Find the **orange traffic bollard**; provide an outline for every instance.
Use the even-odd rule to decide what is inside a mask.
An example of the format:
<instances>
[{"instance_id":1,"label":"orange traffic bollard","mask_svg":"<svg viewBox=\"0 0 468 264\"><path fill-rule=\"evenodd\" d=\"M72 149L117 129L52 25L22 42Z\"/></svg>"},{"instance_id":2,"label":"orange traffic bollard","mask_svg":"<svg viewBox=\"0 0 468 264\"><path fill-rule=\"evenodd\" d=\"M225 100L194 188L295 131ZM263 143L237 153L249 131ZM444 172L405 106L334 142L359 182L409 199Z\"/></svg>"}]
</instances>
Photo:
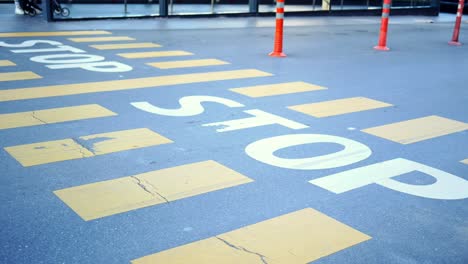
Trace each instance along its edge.
<instances>
[{"instance_id":1,"label":"orange traffic bollard","mask_svg":"<svg viewBox=\"0 0 468 264\"><path fill-rule=\"evenodd\" d=\"M273 52L269 53L269 56L278 57L287 57L285 56L287 55L282 52L283 40L283 31L284 9L284 0L277 0L276 9L276 26L275 35L274 48Z\"/></svg>"},{"instance_id":2,"label":"orange traffic bollard","mask_svg":"<svg viewBox=\"0 0 468 264\"><path fill-rule=\"evenodd\" d=\"M392 1L390 0L384 0L382 12L381 25L380 32L379 41L378 45L374 47L374 49L379 50L386 51L391 50L386 46L387 38L388 26L390 11Z\"/></svg>"},{"instance_id":3,"label":"orange traffic bollard","mask_svg":"<svg viewBox=\"0 0 468 264\"><path fill-rule=\"evenodd\" d=\"M459 46L462 45L458 40L459 38L460 29L462 17L464 6L464 0L459 0L459 1L456 20L453 34L452 39L449 43L449 45Z\"/></svg>"}]
</instances>

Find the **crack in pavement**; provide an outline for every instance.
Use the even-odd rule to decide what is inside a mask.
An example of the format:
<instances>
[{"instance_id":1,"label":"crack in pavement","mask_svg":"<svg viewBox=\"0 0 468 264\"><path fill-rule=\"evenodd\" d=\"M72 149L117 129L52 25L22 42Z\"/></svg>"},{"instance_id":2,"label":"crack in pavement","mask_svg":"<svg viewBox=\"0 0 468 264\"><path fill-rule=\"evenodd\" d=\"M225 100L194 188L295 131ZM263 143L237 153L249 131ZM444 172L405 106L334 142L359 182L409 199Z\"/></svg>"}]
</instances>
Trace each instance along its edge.
<instances>
[{"instance_id":1,"label":"crack in pavement","mask_svg":"<svg viewBox=\"0 0 468 264\"><path fill-rule=\"evenodd\" d=\"M263 264L268 264L268 262L266 260L267 257L259 253L251 251L243 247L239 246L237 246L228 242L228 241L217 236L214 237L221 241L228 246L237 250L243 251L249 253L249 254L253 254L259 257Z\"/></svg>"},{"instance_id":2,"label":"crack in pavement","mask_svg":"<svg viewBox=\"0 0 468 264\"><path fill-rule=\"evenodd\" d=\"M76 139L72 138L72 139L75 143L81 147L81 148L78 149L78 150L82 156L82 158L87 158L86 153L83 152L83 150L87 150L91 152L92 156L96 155L95 154L95 153L89 150L86 146L82 144Z\"/></svg>"},{"instance_id":3,"label":"crack in pavement","mask_svg":"<svg viewBox=\"0 0 468 264\"><path fill-rule=\"evenodd\" d=\"M166 203L169 203L169 200L167 199L162 195L156 191L156 188L149 183L145 181L140 179L136 176L129 176L137 182L134 182L146 192L150 194L154 197L158 196L159 197L165 200ZM150 186L152 190L148 189L149 188L145 185L149 185Z\"/></svg>"},{"instance_id":4,"label":"crack in pavement","mask_svg":"<svg viewBox=\"0 0 468 264\"><path fill-rule=\"evenodd\" d=\"M46 121L42 120L36 116L36 112L34 111L32 111L32 116L31 114L32 118L33 118L43 123L44 124L48 124Z\"/></svg>"}]
</instances>

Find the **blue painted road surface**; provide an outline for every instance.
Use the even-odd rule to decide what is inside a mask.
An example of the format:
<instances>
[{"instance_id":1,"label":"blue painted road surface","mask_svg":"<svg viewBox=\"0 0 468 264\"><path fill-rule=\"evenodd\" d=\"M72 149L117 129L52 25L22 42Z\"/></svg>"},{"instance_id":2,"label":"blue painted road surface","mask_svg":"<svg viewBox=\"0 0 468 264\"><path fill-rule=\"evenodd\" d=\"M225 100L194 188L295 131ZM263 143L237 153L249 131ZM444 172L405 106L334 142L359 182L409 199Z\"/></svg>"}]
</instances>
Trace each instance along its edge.
<instances>
[{"instance_id":1,"label":"blue painted road surface","mask_svg":"<svg viewBox=\"0 0 468 264\"><path fill-rule=\"evenodd\" d=\"M287 58L273 58L266 55L272 51L274 30L267 18L248 19L246 25L238 19L103 21L35 25L22 21L1 30L0 37L0 238L0 259L2 263L437 263L468 263L468 94L467 87L468 46L455 47L447 45L454 23L425 18L398 18L390 26L388 52L374 51L379 31L379 18L343 18L344 24L336 18L295 18L285 27L284 48ZM459 41L468 43L468 28L463 23Z\"/></svg>"}]
</instances>

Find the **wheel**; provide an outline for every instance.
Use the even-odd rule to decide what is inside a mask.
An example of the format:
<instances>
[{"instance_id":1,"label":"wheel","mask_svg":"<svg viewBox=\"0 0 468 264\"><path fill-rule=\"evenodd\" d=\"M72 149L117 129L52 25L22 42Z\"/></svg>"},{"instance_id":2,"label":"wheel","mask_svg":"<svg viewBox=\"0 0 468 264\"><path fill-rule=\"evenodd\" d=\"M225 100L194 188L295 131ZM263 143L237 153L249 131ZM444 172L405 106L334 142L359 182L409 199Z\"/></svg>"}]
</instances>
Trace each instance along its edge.
<instances>
[{"instance_id":1,"label":"wheel","mask_svg":"<svg viewBox=\"0 0 468 264\"><path fill-rule=\"evenodd\" d=\"M61 15L64 17L68 17L70 13L70 10L68 8L64 7L65 8L61 8Z\"/></svg>"},{"instance_id":2,"label":"wheel","mask_svg":"<svg viewBox=\"0 0 468 264\"><path fill-rule=\"evenodd\" d=\"M60 7L58 7L54 9L54 14L59 15L60 15L62 11Z\"/></svg>"},{"instance_id":3,"label":"wheel","mask_svg":"<svg viewBox=\"0 0 468 264\"><path fill-rule=\"evenodd\" d=\"M30 16L32 17L36 16L37 12L36 11L34 8L30 8L32 9L26 12L24 13L26 13Z\"/></svg>"}]
</instances>

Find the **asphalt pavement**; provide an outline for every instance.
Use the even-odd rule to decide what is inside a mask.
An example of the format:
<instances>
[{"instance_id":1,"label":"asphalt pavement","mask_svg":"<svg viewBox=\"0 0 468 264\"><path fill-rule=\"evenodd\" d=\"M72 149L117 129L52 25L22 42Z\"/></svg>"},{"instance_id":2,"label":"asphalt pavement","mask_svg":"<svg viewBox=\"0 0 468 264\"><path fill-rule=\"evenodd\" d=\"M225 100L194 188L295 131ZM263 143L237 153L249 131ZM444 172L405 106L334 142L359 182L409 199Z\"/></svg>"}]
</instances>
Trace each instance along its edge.
<instances>
[{"instance_id":1,"label":"asphalt pavement","mask_svg":"<svg viewBox=\"0 0 468 264\"><path fill-rule=\"evenodd\" d=\"M468 97L466 68L468 64L468 24L463 20L459 41L467 45L449 46L455 17L390 17L387 52L373 50L379 37L380 17L315 18L301 17L285 18L283 58L270 57L274 40L274 18L229 18L113 20L47 23L39 17L1 16L0 58L0 263L392 263L438 263L463 264L468 262Z\"/></svg>"}]
</instances>

